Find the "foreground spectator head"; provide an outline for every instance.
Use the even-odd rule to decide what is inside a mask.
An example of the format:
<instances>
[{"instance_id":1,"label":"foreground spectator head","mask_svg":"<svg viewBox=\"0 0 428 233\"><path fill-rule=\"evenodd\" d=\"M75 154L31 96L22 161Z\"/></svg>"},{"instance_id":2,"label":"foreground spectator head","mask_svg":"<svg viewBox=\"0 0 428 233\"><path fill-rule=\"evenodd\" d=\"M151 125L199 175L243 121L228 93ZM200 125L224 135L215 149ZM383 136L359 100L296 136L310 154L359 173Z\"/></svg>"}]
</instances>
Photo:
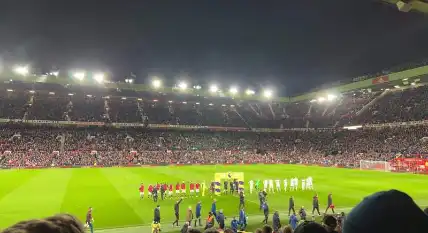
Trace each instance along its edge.
<instances>
[{"instance_id":1,"label":"foreground spectator head","mask_svg":"<svg viewBox=\"0 0 428 233\"><path fill-rule=\"evenodd\" d=\"M206 230L205 229L204 233L219 233L219 231L218 230L214 228L211 228Z\"/></svg>"},{"instance_id":2,"label":"foreground spectator head","mask_svg":"<svg viewBox=\"0 0 428 233\"><path fill-rule=\"evenodd\" d=\"M2 233L84 233L85 231L82 223L78 219L71 215L65 214L60 214L62 215L57 215L43 219L37 220L33 220L23 221L16 224L2 231Z\"/></svg>"},{"instance_id":3,"label":"foreground spectator head","mask_svg":"<svg viewBox=\"0 0 428 233\"><path fill-rule=\"evenodd\" d=\"M201 233L201 231L197 229L193 228L192 228L188 230L188 233Z\"/></svg>"},{"instance_id":4,"label":"foreground spectator head","mask_svg":"<svg viewBox=\"0 0 428 233\"><path fill-rule=\"evenodd\" d=\"M294 231L294 233L328 233L327 231L322 225L315 222L310 221L306 221L297 226L297 227Z\"/></svg>"},{"instance_id":5,"label":"foreground spectator head","mask_svg":"<svg viewBox=\"0 0 428 233\"><path fill-rule=\"evenodd\" d=\"M255 233L263 233L262 229L259 228L255 230Z\"/></svg>"},{"instance_id":6,"label":"foreground spectator head","mask_svg":"<svg viewBox=\"0 0 428 233\"><path fill-rule=\"evenodd\" d=\"M422 210L415 204L411 197L404 193L396 190L379 192L367 197L350 212L347 217L343 227L343 233L355 233L359 232L370 233L392 233L415 232L426 232L428 228L428 216L424 214Z\"/></svg>"},{"instance_id":7,"label":"foreground spectator head","mask_svg":"<svg viewBox=\"0 0 428 233\"><path fill-rule=\"evenodd\" d=\"M428 207L424 209L424 212L427 216L428 215Z\"/></svg>"},{"instance_id":8,"label":"foreground spectator head","mask_svg":"<svg viewBox=\"0 0 428 233\"><path fill-rule=\"evenodd\" d=\"M289 226L286 226L282 228L280 232L285 233L293 233L293 229Z\"/></svg>"},{"instance_id":9,"label":"foreground spectator head","mask_svg":"<svg viewBox=\"0 0 428 233\"><path fill-rule=\"evenodd\" d=\"M330 215L326 215L323 219L323 224L327 231L330 232L335 232L335 230L337 226L338 225L337 220L334 216Z\"/></svg>"},{"instance_id":10,"label":"foreground spectator head","mask_svg":"<svg viewBox=\"0 0 428 233\"><path fill-rule=\"evenodd\" d=\"M273 231L272 227L271 227L267 225L265 225L262 229L262 233L272 233Z\"/></svg>"}]
</instances>

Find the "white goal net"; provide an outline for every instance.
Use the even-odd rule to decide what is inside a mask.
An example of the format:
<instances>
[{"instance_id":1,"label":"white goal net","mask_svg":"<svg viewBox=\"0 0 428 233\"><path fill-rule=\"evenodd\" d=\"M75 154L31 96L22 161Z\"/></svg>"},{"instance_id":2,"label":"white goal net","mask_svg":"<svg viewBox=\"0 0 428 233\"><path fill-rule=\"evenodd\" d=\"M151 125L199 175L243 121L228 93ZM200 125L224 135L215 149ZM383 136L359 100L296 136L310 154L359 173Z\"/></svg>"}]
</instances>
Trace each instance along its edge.
<instances>
[{"instance_id":1,"label":"white goal net","mask_svg":"<svg viewBox=\"0 0 428 233\"><path fill-rule=\"evenodd\" d=\"M391 169L390 163L385 161L376 161L364 160L360 160L360 170L373 170L386 171L390 171Z\"/></svg>"}]
</instances>

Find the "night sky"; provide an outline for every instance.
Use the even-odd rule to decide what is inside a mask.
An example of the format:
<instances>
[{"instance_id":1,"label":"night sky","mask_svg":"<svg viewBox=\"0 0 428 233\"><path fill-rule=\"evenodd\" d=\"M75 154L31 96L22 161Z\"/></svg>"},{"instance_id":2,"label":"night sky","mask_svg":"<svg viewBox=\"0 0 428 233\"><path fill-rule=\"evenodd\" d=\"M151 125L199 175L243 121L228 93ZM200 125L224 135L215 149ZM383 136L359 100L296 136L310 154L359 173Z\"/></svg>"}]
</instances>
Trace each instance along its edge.
<instances>
[{"instance_id":1,"label":"night sky","mask_svg":"<svg viewBox=\"0 0 428 233\"><path fill-rule=\"evenodd\" d=\"M417 13L399 13L396 8L375 1L339 0L318 1L300 0L293 1L283 0L272 1L268 0L192 0L150 0L84 0L2 0L0 7L0 55L5 63L28 62L37 69L46 70L56 67L62 70L77 68L109 71L113 79L122 79L131 72L135 73L139 82L145 82L150 74L162 75L171 82L181 76L187 76L190 80L202 83L214 80L220 83L246 85L250 84L255 87L272 85L277 87L282 95L294 95L326 83L379 71L403 63L425 59L428 54L428 16Z\"/></svg>"}]
</instances>

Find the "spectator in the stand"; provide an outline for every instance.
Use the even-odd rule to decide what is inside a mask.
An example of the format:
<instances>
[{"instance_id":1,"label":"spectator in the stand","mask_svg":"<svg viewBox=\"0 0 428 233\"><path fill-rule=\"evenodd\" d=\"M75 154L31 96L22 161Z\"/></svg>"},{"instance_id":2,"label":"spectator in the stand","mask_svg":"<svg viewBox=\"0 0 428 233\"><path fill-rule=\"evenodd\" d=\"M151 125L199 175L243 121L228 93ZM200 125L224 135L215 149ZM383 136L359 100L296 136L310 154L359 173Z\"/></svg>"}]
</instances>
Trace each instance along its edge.
<instances>
[{"instance_id":1,"label":"spectator in the stand","mask_svg":"<svg viewBox=\"0 0 428 233\"><path fill-rule=\"evenodd\" d=\"M348 215L343 227L343 233L355 233L359 232L372 233L391 233L414 232L426 232L428 228L428 217L414 202L411 197L404 193L396 190L390 190L376 193L367 197L354 208Z\"/></svg>"},{"instance_id":2,"label":"spectator in the stand","mask_svg":"<svg viewBox=\"0 0 428 233\"><path fill-rule=\"evenodd\" d=\"M2 233L84 233L85 231L83 224L75 217L71 215L65 214L60 214L62 215L57 215L43 219L37 220L32 220L22 221L15 224L3 230Z\"/></svg>"}]
</instances>

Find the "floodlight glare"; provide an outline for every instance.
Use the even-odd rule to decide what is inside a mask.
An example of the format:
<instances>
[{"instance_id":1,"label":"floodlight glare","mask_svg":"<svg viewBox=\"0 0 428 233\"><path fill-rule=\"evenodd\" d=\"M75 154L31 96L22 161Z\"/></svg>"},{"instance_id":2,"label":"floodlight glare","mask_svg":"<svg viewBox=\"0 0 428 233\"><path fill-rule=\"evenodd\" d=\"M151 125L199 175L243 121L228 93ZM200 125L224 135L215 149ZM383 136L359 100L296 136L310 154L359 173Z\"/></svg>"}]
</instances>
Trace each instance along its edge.
<instances>
[{"instance_id":1,"label":"floodlight glare","mask_svg":"<svg viewBox=\"0 0 428 233\"><path fill-rule=\"evenodd\" d=\"M162 84L160 80L158 79L154 79L152 82L152 86L156 89L161 87Z\"/></svg>"},{"instance_id":2,"label":"floodlight glare","mask_svg":"<svg viewBox=\"0 0 428 233\"><path fill-rule=\"evenodd\" d=\"M127 83L132 84L134 80L132 79L125 79L125 83Z\"/></svg>"},{"instance_id":3,"label":"floodlight glare","mask_svg":"<svg viewBox=\"0 0 428 233\"><path fill-rule=\"evenodd\" d=\"M17 66L14 68L14 72L19 75L25 76L28 75L29 71L29 70L28 66Z\"/></svg>"},{"instance_id":4,"label":"floodlight glare","mask_svg":"<svg viewBox=\"0 0 428 233\"><path fill-rule=\"evenodd\" d=\"M334 100L338 97L337 96L332 94L328 94L327 96L327 100L330 101Z\"/></svg>"},{"instance_id":5,"label":"floodlight glare","mask_svg":"<svg viewBox=\"0 0 428 233\"><path fill-rule=\"evenodd\" d=\"M238 88L236 87L231 87L229 91L230 91L231 94L237 94L238 92Z\"/></svg>"},{"instance_id":6,"label":"floodlight glare","mask_svg":"<svg viewBox=\"0 0 428 233\"><path fill-rule=\"evenodd\" d=\"M268 90L264 90L263 93L263 97L267 98L271 98L273 94L272 90L266 89Z\"/></svg>"},{"instance_id":7,"label":"floodlight glare","mask_svg":"<svg viewBox=\"0 0 428 233\"><path fill-rule=\"evenodd\" d=\"M195 87L194 85L194 89L200 90L201 88L201 86L200 85L196 85Z\"/></svg>"},{"instance_id":8,"label":"floodlight glare","mask_svg":"<svg viewBox=\"0 0 428 233\"><path fill-rule=\"evenodd\" d=\"M48 74L55 76L56 78L59 74L59 71L54 71Z\"/></svg>"},{"instance_id":9,"label":"floodlight glare","mask_svg":"<svg viewBox=\"0 0 428 233\"><path fill-rule=\"evenodd\" d=\"M104 81L104 74L102 73L98 73L94 75L94 80L99 83L103 83Z\"/></svg>"},{"instance_id":10,"label":"floodlight glare","mask_svg":"<svg viewBox=\"0 0 428 233\"><path fill-rule=\"evenodd\" d=\"M73 77L80 81L82 81L85 77L85 73L83 72L77 72L73 74Z\"/></svg>"},{"instance_id":11,"label":"floodlight glare","mask_svg":"<svg viewBox=\"0 0 428 233\"><path fill-rule=\"evenodd\" d=\"M181 81L180 83L179 81L178 87L182 90L186 90L187 88L187 83L183 81Z\"/></svg>"},{"instance_id":12,"label":"floodlight glare","mask_svg":"<svg viewBox=\"0 0 428 233\"><path fill-rule=\"evenodd\" d=\"M254 95L255 93L255 91L250 89L247 89L246 92L247 95Z\"/></svg>"},{"instance_id":13,"label":"floodlight glare","mask_svg":"<svg viewBox=\"0 0 428 233\"><path fill-rule=\"evenodd\" d=\"M318 99L318 103L319 102L321 103L325 101L325 97L319 97Z\"/></svg>"},{"instance_id":14,"label":"floodlight glare","mask_svg":"<svg viewBox=\"0 0 428 233\"><path fill-rule=\"evenodd\" d=\"M210 92L213 93L214 93L218 92L218 88L217 85L211 85L209 89Z\"/></svg>"}]
</instances>

